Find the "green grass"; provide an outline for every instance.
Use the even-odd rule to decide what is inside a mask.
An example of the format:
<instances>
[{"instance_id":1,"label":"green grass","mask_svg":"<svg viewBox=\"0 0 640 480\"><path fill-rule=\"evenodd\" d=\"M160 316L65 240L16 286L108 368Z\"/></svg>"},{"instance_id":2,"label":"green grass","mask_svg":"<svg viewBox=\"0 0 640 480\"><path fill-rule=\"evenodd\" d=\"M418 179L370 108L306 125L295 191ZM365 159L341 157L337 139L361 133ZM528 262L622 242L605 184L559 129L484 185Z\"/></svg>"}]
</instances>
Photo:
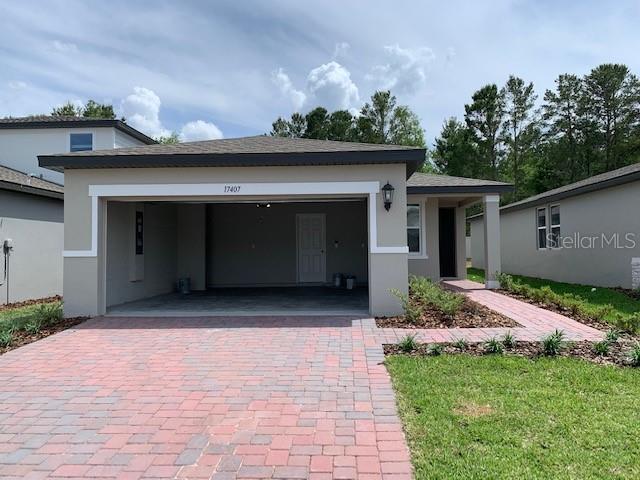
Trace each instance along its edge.
<instances>
[{"instance_id":1,"label":"green grass","mask_svg":"<svg viewBox=\"0 0 640 480\"><path fill-rule=\"evenodd\" d=\"M579 296L585 303L584 307L587 313L590 312L595 315L599 309L609 304L614 309L605 315L604 320L610 322L614 323L617 315L627 316L640 311L640 302L620 292L608 288L558 282L550 280L529 277L517 275L512 275L513 279L532 288L538 289L544 286L548 287L554 292L558 294L570 294ZM471 280L482 283L484 282L484 271L476 268L467 268L467 277Z\"/></svg>"},{"instance_id":2,"label":"green grass","mask_svg":"<svg viewBox=\"0 0 640 480\"><path fill-rule=\"evenodd\" d=\"M407 434L417 479L497 479L501 478L522 479L563 478L574 479L609 478L640 478L640 415L637 408L640 395L640 369L605 367L570 358L542 358L535 361L515 356L494 356L443 355L434 357L390 356L386 361L397 391L400 412Z\"/></svg>"},{"instance_id":3,"label":"green grass","mask_svg":"<svg viewBox=\"0 0 640 480\"><path fill-rule=\"evenodd\" d=\"M22 307L12 308L5 310L0 311L0 323L10 322L26 318L31 318L39 309L41 304L36 304L32 305L24 306Z\"/></svg>"},{"instance_id":4,"label":"green grass","mask_svg":"<svg viewBox=\"0 0 640 480\"><path fill-rule=\"evenodd\" d=\"M0 311L0 347L9 347L15 339L16 332L23 331L31 335L36 334L45 327L49 326L62 319L62 302L57 301L53 302L44 302L26 306L5 309Z\"/></svg>"}]
</instances>

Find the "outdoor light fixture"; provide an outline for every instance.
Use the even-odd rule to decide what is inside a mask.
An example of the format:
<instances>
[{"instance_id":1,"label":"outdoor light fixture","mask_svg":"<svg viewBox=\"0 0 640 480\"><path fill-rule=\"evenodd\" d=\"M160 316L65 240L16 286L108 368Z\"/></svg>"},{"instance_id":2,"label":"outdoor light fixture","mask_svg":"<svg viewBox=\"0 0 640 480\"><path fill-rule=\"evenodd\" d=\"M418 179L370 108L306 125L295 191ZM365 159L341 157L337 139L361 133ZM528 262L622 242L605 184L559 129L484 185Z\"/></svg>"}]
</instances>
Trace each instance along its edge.
<instances>
[{"instance_id":1,"label":"outdoor light fixture","mask_svg":"<svg viewBox=\"0 0 640 480\"><path fill-rule=\"evenodd\" d=\"M270 208L271 206L271 204L269 203L259 203L255 205L259 208Z\"/></svg>"},{"instance_id":2,"label":"outdoor light fixture","mask_svg":"<svg viewBox=\"0 0 640 480\"><path fill-rule=\"evenodd\" d=\"M384 207L387 211L389 211L392 203L393 202L394 188L388 181L382 188Z\"/></svg>"}]
</instances>

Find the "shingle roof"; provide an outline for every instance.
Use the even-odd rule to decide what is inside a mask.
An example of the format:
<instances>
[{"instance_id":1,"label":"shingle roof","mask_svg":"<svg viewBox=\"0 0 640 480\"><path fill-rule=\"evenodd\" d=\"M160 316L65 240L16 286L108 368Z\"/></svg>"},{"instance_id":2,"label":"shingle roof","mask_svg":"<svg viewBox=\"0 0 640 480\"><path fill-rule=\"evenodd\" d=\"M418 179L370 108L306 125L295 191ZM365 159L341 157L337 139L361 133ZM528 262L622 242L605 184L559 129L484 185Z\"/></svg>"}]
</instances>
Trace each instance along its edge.
<instances>
[{"instance_id":1,"label":"shingle roof","mask_svg":"<svg viewBox=\"0 0 640 480\"><path fill-rule=\"evenodd\" d=\"M81 128L104 127L112 127L125 133L133 137L146 144L156 144L155 140L130 126L121 120L115 119L105 119L85 117L67 116L35 115L36 116L18 117L10 117L0 118L0 129L16 129L39 128Z\"/></svg>"},{"instance_id":2,"label":"shingle roof","mask_svg":"<svg viewBox=\"0 0 640 480\"><path fill-rule=\"evenodd\" d=\"M537 204L545 203L586 193L637 180L640 180L640 163L631 165L590 177L586 179L554 189L527 198L507 205L501 208L502 211L516 210Z\"/></svg>"},{"instance_id":3,"label":"shingle roof","mask_svg":"<svg viewBox=\"0 0 640 480\"><path fill-rule=\"evenodd\" d=\"M64 190L63 186L37 177L34 177L14 169L0 165L0 189L7 189L21 191L28 193L50 196L57 198L62 198Z\"/></svg>"},{"instance_id":4,"label":"shingle roof","mask_svg":"<svg viewBox=\"0 0 640 480\"><path fill-rule=\"evenodd\" d=\"M501 182L443 175L420 173L416 172L407 180L407 191L411 194L440 193L503 193L512 191L514 187L510 184Z\"/></svg>"},{"instance_id":5,"label":"shingle roof","mask_svg":"<svg viewBox=\"0 0 640 480\"><path fill-rule=\"evenodd\" d=\"M162 145L151 145L98 151L39 156L40 165L51 168L96 168L161 167L231 166L308 165L364 164L385 163L407 163L411 174L425 159L425 150L421 148L404 146L276 137L262 135L258 136Z\"/></svg>"}]
</instances>

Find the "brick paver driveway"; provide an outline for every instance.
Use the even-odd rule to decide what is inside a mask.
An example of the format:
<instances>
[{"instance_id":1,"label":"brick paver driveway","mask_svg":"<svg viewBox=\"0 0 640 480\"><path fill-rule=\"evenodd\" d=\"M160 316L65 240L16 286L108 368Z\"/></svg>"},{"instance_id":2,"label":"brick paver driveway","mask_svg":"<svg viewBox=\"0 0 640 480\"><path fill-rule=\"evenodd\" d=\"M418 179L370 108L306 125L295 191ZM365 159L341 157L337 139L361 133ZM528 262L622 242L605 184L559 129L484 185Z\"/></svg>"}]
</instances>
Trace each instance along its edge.
<instances>
[{"instance_id":1,"label":"brick paver driveway","mask_svg":"<svg viewBox=\"0 0 640 480\"><path fill-rule=\"evenodd\" d=\"M308 318L284 319L193 319L96 318L78 327L0 356L0 478L88 477L93 478L315 478L410 479L409 455L395 408L393 392L382 359L382 348L361 321L344 318Z\"/></svg>"}]
</instances>

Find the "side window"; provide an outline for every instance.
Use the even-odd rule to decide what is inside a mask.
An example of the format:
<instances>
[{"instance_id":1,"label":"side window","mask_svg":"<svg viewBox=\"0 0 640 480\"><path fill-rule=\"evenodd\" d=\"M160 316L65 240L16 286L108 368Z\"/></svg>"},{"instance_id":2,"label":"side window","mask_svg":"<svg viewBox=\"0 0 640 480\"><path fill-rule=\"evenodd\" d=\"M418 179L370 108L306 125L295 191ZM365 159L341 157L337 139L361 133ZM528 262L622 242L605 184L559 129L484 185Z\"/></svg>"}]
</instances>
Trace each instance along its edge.
<instances>
[{"instance_id":1,"label":"side window","mask_svg":"<svg viewBox=\"0 0 640 480\"><path fill-rule=\"evenodd\" d=\"M419 204L407 204L407 242L409 249L409 253L420 254L421 222L421 209Z\"/></svg>"},{"instance_id":2,"label":"side window","mask_svg":"<svg viewBox=\"0 0 640 480\"><path fill-rule=\"evenodd\" d=\"M550 208L550 227L551 231L550 242L552 248L560 248L560 238L561 234L560 221L560 205L552 205Z\"/></svg>"},{"instance_id":3,"label":"side window","mask_svg":"<svg viewBox=\"0 0 640 480\"><path fill-rule=\"evenodd\" d=\"M547 212L546 207L536 209L536 220L537 248L539 249L547 249Z\"/></svg>"},{"instance_id":4,"label":"side window","mask_svg":"<svg viewBox=\"0 0 640 480\"><path fill-rule=\"evenodd\" d=\"M89 151L93 150L93 137L92 133L70 133L70 152Z\"/></svg>"}]
</instances>

